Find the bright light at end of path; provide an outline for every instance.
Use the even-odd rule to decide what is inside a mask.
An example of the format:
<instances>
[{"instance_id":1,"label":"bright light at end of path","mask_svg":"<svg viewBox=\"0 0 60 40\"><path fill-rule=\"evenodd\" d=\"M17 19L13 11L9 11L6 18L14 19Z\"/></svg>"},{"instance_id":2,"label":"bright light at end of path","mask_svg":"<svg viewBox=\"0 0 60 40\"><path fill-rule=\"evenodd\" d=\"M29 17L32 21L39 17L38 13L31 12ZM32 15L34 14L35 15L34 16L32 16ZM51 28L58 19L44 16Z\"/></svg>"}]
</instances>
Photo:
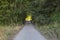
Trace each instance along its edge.
<instances>
[{"instance_id":1,"label":"bright light at end of path","mask_svg":"<svg viewBox=\"0 0 60 40\"><path fill-rule=\"evenodd\" d=\"M32 20L32 16L31 15L27 15L27 18L26 16L25 21L31 21Z\"/></svg>"}]
</instances>

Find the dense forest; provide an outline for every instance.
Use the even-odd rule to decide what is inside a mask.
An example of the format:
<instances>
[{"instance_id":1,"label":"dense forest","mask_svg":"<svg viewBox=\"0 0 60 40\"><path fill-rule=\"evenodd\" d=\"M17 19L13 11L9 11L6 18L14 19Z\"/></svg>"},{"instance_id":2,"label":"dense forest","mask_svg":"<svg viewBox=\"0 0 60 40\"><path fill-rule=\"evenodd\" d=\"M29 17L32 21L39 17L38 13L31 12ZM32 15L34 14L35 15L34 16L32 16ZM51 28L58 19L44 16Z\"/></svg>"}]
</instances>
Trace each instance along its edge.
<instances>
[{"instance_id":1,"label":"dense forest","mask_svg":"<svg viewBox=\"0 0 60 40\"><path fill-rule=\"evenodd\" d=\"M52 23L56 22L60 22L60 17L59 19L60 15L60 0L0 0L0 25L9 25L14 23L17 24L23 24L26 16L27 15L31 14L33 19L32 22L32 23L39 24L43 25Z\"/></svg>"},{"instance_id":2,"label":"dense forest","mask_svg":"<svg viewBox=\"0 0 60 40\"><path fill-rule=\"evenodd\" d=\"M38 29L42 34L45 35L46 38L48 38L48 40L60 40L60 0L0 0L0 25L2 25L5 28L6 28L5 25L7 25L7 27L11 25L16 25L16 24L19 24L20 25L20 24L24 24L25 23L25 19L27 15L32 15L32 22L34 25L37 25ZM12 28L12 26L11 27L13 30L14 28ZM7 30L10 33L10 31ZM10 28L8 28L10 30ZM4 30L5 32L6 30ZM2 30L1 33L2 33ZM15 26L14 26L15 27ZM1 29L1 28L0 29ZM13 32L13 31L12 31ZM4 34L5 34L5 33ZM3 35L4 36L4 35ZM4 40L4 39L3 40Z\"/></svg>"}]
</instances>

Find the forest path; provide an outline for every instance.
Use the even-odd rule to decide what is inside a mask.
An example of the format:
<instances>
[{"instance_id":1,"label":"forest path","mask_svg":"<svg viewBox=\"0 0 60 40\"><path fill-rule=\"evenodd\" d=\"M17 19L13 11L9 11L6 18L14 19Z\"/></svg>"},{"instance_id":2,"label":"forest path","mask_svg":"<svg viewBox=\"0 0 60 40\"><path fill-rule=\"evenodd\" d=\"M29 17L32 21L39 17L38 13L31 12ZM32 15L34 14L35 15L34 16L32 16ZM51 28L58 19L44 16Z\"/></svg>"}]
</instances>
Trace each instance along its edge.
<instances>
[{"instance_id":1,"label":"forest path","mask_svg":"<svg viewBox=\"0 0 60 40\"><path fill-rule=\"evenodd\" d=\"M17 34L13 40L47 40L44 38L45 37L41 35L40 32L37 31L32 24L28 24L30 25L25 25L23 29Z\"/></svg>"}]
</instances>

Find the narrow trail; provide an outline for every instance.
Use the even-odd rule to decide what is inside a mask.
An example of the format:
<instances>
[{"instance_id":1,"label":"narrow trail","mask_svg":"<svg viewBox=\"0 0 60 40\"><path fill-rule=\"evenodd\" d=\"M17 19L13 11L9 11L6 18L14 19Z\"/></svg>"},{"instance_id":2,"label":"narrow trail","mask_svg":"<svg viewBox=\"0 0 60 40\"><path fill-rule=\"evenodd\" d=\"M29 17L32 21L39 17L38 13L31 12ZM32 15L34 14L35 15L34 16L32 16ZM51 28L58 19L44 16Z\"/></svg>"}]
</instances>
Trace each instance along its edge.
<instances>
[{"instance_id":1,"label":"narrow trail","mask_svg":"<svg viewBox=\"0 0 60 40\"><path fill-rule=\"evenodd\" d=\"M25 25L23 29L19 32L13 40L47 40L44 38L45 37L41 35L40 32L39 32L35 29L33 25Z\"/></svg>"}]
</instances>

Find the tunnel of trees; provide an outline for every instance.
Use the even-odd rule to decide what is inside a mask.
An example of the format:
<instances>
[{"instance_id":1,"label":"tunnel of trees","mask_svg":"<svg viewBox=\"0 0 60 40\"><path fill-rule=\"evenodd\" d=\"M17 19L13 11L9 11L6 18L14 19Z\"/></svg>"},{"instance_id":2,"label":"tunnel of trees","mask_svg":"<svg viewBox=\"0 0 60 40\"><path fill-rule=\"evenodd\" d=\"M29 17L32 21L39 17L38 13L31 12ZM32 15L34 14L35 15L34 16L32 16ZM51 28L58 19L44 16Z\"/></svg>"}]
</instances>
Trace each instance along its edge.
<instances>
[{"instance_id":1,"label":"tunnel of trees","mask_svg":"<svg viewBox=\"0 0 60 40\"><path fill-rule=\"evenodd\" d=\"M42 24L40 25L48 24L52 22L60 22L60 17L59 19L60 15L60 0L0 0L0 25L8 25L13 23L17 24L21 24L19 23L23 24L24 22L24 20L27 14L31 14L33 19L32 22L36 24Z\"/></svg>"}]
</instances>

